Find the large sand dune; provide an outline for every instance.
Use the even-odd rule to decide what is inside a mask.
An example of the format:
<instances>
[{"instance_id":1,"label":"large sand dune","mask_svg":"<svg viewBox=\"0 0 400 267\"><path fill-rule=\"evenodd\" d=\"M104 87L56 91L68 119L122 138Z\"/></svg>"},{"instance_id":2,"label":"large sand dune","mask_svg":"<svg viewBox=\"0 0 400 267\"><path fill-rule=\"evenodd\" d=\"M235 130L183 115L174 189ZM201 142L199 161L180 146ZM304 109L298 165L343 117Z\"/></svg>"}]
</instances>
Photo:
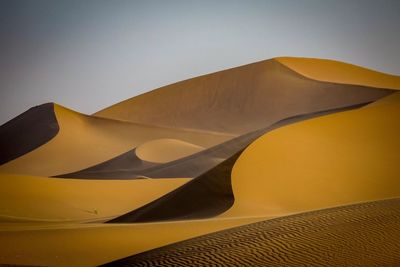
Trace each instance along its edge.
<instances>
[{"instance_id":1,"label":"large sand dune","mask_svg":"<svg viewBox=\"0 0 400 267\"><path fill-rule=\"evenodd\" d=\"M276 60L291 69L308 78L321 81L345 84L349 84L388 89L400 90L400 76L391 75L350 64L333 60L304 58L284 57L278 57Z\"/></svg>"},{"instance_id":2,"label":"large sand dune","mask_svg":"<svg viewBox=\"0 0 400 267\"><path fill-rule=\"evenodd\" d=\"M54 111L54 105L50 103L32 108L6 123L0 127L0 165L17 158L39 147L49 141L58 134L59 128Z\"/></svg>"},{"instance_id":3,"label":"large sand dune","mask_svg":"<svg viewBox=\"0 0 400 267\"><path fill-rule=\"evenodd\" d=\"M266 134L250 145L239 158L232 171L232 184L235 197L235 205L223 216L252 215L264 215L277 216L290 213L377 199L395 197L400 195L400 188L399 184L400 174L399 164L400 158L398 151L400 147L400 140L397 135L400 130L400 99L397 94L388 97L391 101L383 102L379 105L373 105L354 110L329 115L304 121L281 128Z\"/></svg>"},{"instance_id":4,"label":"large sand dune","mask_svg":"<svg viewBox=\"0 0 400 267\"><path fill-rule=\"evenodd\" d=\"M70 179L58 179L43 177L36 177L12 175L0 174L0 224L3 222L72 222L105 221L139 207L143 206L161 195L165 194L182 185L191 180L182 178L178 179L145 179L118 181L102 181Z\"/></svg>"},{"instance_id":5,"label":"large sand dune","mask_svg":"<svg viewBox=\"0 0 400 267\"><path fill-rule=\"evenodd\" d=\"M110 159L146 142L154 139L165 138L170 138L177 139L200 146L209 147L234 137L233 135L220 133L212 133L174 129L129 123L106 119L92 117L78 113L58 105L54 105L55 113L60 129L57 135L48 142L28 153L23 155L18 158L0 166L0 173L12 173L43 176L52 176L71 172L83 169L97 164Z\"/></svg>"},{"instance_id":6,"label":"large sand dune","mask_svg":"<svg viewBox=\"0 0 400 267\"><path fill-rule=\"evenodd\" d=\"M400 261L400 240L400 199L393 199L322 210L259 222L214 233L152 250L104 265L107 266L252 266L397 266Z\"/></svg>"},{"instance_id":7,"label":"large sand dune","mask_svg":"<svg viewBox=\"0 0 400 267\"><path fill-rule=\"evenodd\" d=\"M266 218L236 218L234 219L219 219L158 223L132 224L72 224L50 225L26 224L0 225L0 242L7 245L0 250L0 262L10 264L44 266L95 266L149 250L193 237L262 220Z\"/></svg>"},{"instance_id":8,"label":"large sand dune","mask_svg":"<svg viewBox=\"0 0 400 267\"><path fill-rule=\"evenodd\" d=\"M306 78L275 60L267 60L251 64L194 78L169 85L119 103L94 114L95 116L171 127L197 129L242 134L266 127L282 119L297 115L373 101L388 94L388 90L377 90L363 86L347 85L340 85L328 82L322 82Z\"/></svg>"},{"instance_id":9,"label":"large sand dune","mask_svg":"<svg viewBox=\"0 0 400 267\"><path fill-rule=\"evenodd\" d=\"M199 175L195 179L146 205L114 219L110 222L143 222L172 220L191 219L208 218L219 214L225 211L233 205L235 200L235 195L232 189L231 178L231 171L237 159L245 147L252 142L265 133L292 123L312 118L342 111L354 108L358 108L361 106L353 106L345 109L337 109L314 113L306 115L298 116L283 120L269 127L242 136L231 140L218 146L211 148L209 152L215 155L220 155L227 151L233 155L223 162L203 174ZM261 186L259 190L254 192L256 194L263 194L263 189ZM200 158L194 155L190 157L198 161ZM253 179L244 178L250 183ZM242 215L238 212L234 217ZM180 171L184 171L183 167ZM253 206L257 206L255 202ZM204 151L203 154L209 151ZM196 201L191 200L196 199Z\"/></svg>"},{"instance_id":10,"label":"large sand dune","mask_svg":"<svg viewBox=\"0 0 400 267\"><path fill-rule=\"evenodd\" d=\"M47 104L34 108L0 127L0 244L0 264L44 266L94 266L108 263L112 266L151 265L265 265L270 266L329 265L388 266L398 264L400 175L400 142L397 135L400 129L400 78L335 61L297 58L276 58L198 77L163 87L112 106L90 116L73 111L56 104Z\"/></svg>"}]
</instances>

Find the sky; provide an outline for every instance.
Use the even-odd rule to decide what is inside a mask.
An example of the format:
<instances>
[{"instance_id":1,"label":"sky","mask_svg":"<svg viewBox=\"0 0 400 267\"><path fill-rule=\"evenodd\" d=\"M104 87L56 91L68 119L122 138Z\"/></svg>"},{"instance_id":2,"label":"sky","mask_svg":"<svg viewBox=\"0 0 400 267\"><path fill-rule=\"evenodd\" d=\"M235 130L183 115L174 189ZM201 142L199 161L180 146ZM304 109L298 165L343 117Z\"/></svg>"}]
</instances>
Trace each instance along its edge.
<instances>
[{"instance_id":1,"label":"sky","mask_svg":"<svg viewBox=\"0 0 400 267\"><path fill-rule=\"evenodd\" d=\"M293 56L327 58L348 62L381 71L400 75L400 0L241 0L162 0L158 1L86 0L37 0L33 1L11 0L0 0L0 125L33 106L48 102L55 102L83 113L90 114L115 103L159 87L185 79L278 56Z\"/></svg>"}]
</instances>

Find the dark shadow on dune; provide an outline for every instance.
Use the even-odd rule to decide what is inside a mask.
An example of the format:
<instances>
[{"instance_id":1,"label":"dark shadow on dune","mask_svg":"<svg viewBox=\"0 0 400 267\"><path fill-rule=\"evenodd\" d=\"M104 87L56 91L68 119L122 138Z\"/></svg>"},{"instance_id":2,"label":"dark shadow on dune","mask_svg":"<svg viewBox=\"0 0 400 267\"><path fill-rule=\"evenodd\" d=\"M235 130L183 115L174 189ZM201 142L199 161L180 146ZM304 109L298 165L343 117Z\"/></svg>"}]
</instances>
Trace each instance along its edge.
<instances>
[{"instance_id":1,"label":"dark shadow on dune","mask_svg":"<svg viewBox=\"0 0 400 267\"><path fill-rule=\"evenodd\" d=\"M132 149L112 159L99 164L80 171L66 174L59 175L53 177L62 178L75 178L79 179L83 178L88 179L131 179L140 178L142 172L146 169L151 168L160 164L148 162L142 160L137 156L135 150L137 149Z\"/></svg>"},{"instance_id":2,"label":"dark shadow on dune","mask_svg":"<svg viewBox=\"0 0 400 267\"><path fill-rule=\"evenodd\" d=\"M338 207L302 213L232 228L183 241L151 250L106 264L102 266L185 266L191 265L206 266L336 266L397 266L400 261L400 199L384 200Z\"/></svg>"},{"instance_id":3,"label":"dark shadow on dune","mask_svg":"<svg viewBox=\"0 0 400 267\"><path fill-rule=\"evenodd\" d=\"M234 164L241 153L249 144L262 135L272 130L289 124L316 117L348 110L358 108L367 104L365 104L304 115L300 115L283 120L271 126L237 138L239 142L234 139L211 149L198 153L203 155L231 155L228 159L213 168L198 176L189 182L169 193L140 208L113 219L108 222L112 223L148 222L172 220L199 219L212 217L222 213L231 207L234 202L234 195L232 191L231 180L231 171ZM193 155L186 159L178 162L181 171L191 166L191 162L195 162L200 157Z\"/></svg>"},{"instance_id":4,"label":"dark shadow on dune","mask_svg":"<svg viewBox=\"0 0 400 267\"><path fill-rule=\"evenodd\" d=\"M59 126L54 111L54 103L48 103L31 108L13 119L4 124L0 128L0 165L15 159L37 148L46 143L56 136L59 131Z\"/></svg>"}]
</instances>

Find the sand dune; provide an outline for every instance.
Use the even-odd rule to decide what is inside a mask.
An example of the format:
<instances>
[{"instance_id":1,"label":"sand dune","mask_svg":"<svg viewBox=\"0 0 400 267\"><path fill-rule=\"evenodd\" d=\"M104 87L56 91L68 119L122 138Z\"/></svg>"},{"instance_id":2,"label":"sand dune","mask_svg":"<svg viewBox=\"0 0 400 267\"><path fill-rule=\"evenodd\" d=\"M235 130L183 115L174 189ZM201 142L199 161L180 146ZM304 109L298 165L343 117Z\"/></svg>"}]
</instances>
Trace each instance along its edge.
<instances>
[{"instance_id":1,"label":"sand dune","mask_svg":"<svg viewBox=\"0 0 400 267\"><path fill-rule=\"evenodd\" d=\"M289 68L308 78L321 81L345 84L349 84L380 88L385 88L389 89L400 90L400 77L379 72L362 67L342 62L331 60L311 58L281 57L274 59Z\"/></svg>"},{"instance_id":2,"label":"sand dune","mask_svg":"<svg viewBox=\"0 0 400 267\"><path fill-rule=\"evenodd\" d=\"M344 63L314 59L292 58L276 58L198 77L166 86L119 103L90 116L73 111L56 104L48 104L33 109L0 127L2 151L0 164L0 243L5 244L0 251L0 264L11 264L45 266L94 266L107 263L118 266L143 264L168 265L212 264L283 265L295 266L314 263L324 265L392 265L398 262L400 189L398 185L400 154L399 124L400 118L400 77L391 76ZM374 202L345 206L366 201Z\"/></svg>"},{"instance_id":3,"label":"sand dune","mask_svg":"<svg viewBox=\"0 0 400 267\"><path fill-rule=\"evenodd\" d=\"M161 223L131 224L94 224L56 225L48 226L15 224L11 225L0 225L0 242L7 245L0 250L0 262L14 264L27 264L39 266L95 266L145 251L193 237L262 220L266 218L237 218L224 220L218 219Z\"/></svg>"},{"instance_id":4,"label":"sand dune","mask_svg":"<svg viewBox=\"0 0 400 267\"><path fill-rule=\"evenodd\" d=\"M235 198L235 205L222 216L262 215L277 216L290 213L358 202L400 196L399 182L400 172L398 165L400 158L398 151L400 147L400 141L397 135L400 129L400 98L389 96L393 100L382 104L329 115L304 121L281 128L266 134L251 144L238 159L232 171L232 185Z\"/></svg>"},{"instance_id":5,"label":"sand dune","mask_svg":"<svg viewBox=\"0 0 400 267\"><path fill-rule=\"evenodd\" d=\"M17 158L37 148L51 140L59 132L59 127L54 112L54 106L52 103L48 103L32 108L6 123L0 127L0 165Z\"/></svg>"},{"instance_id":6,"label":"sand dune","mask_svg":"<svg viewBox=\"0 0 400 267\"><path fill-rule=\"evenodd\" d=\"M24 155L14 160L0 166L0 173L11 173L42 176L52 176L77 171L100 163L123 153L143 143L154 139L165 138L170 138L179 139L200 146L209 147L235 137L229 134L208 133L196 131L189 131L178 129L172 129L129 123L119 121L97 118L81 114L55 104L55 112L60 129L58 134L47 143Z\"/></svg>"},{"instance_id":7,"label":"sand dune","mask_svg":"<svg viewBox=\"0 0 400 267\"><path fill-rule=\"evenodd\" d=\"M64 178L99 179L133 179L136 177L141 177L145 176L142 170L154 167L161 164L144 161L137 157L136 152L136 148L117 156L111 159L85 169L76 172L58 175L53 177Z\"/></svg>"},{"instance_id":8,"label":"sand dune","mask_svg":"<svg viewBox=\"0 0 400 267\"><path fill-rule=\"evenodd\" d=\"M357 105L342 109L337 109L289 118L281 121L269 127L233 139L210 149L209 153L216 155L223 156L226 151L230 152L227 154L235 154L233 156L203 174L194 178L193 180L182 186L138 209L111 220L112 223L131 222L143 222L173 220L194 219L208 218L213 216L217 216L228 209L237 202L236 197L232 189L231 180L231 171L237 159L246 146L267 132L274 130L289 124L316 117L361 107ZM263 194L263 189L261 186L259 190L254 192L256 194ZM190 156L196 160L202 160L195 155ZM241 217L240 213L231 215L235 217ZM251 183L252 179L245 177L246 181ZM253 206L258 207L257 202ZM200 153L208 152L206 150ZM196 201L191 200L196 199Z\"/></svg>"},{"instance_id":9,"label":"sand dune","mask_svg":"<svg viewBox=\"0 0 400 267\"><path fill-rule=\"evenodd\" d=\"M160 179L156 180L150 179L129 180L121 181L106 181L67 179L58 179L43 177L38 177L11 175L0 174L0 222L45 222L102 221L109 220L126 212L144 205L158 197L171 191L176 188L181 186L190 180L185 178L173 179Z\"/></svg>"},{"instance_id":10,"label":"sand dune","mask_svg":"<svg viewBox=\"0 0 400 267\"><path fill-rule=\"evenodd\" d=\"M400 261L400 245L398 241L400 237L400 199L393 199L322 210L254 223L206 235L139 254L103 266L187 266L188 264L196 266L337 266L397 266Z\"/></svg>"},{"instance_id":11,"label":"sand dune","mask_svg":"<svg viewBox=\"0 0 400 267\"><path fill-rule=\"evenodd\" d=\"M136 148L136 155L142 160L150 162L159 163L165 163L176 160L204 150L204 147L198 146L190 143L175 139L157 139L145 143L141 145Z\"/></svg>"},{"instance_id":12,"label":"sand dune","mask_svg":"<svg viewBox=\"0 0 400 267\"><path fill-rule=\"evenodd\" d=\"M363 86L357 86L323 82L306 78L275 60L268 60L259 62L202 76L172 84L132 98L95 113L95 116L156 125L180 128L198 129L202 130L243 134L266 127L282 119L301 114L342 107L376 100L388 94L390 91L373 89Z\"/></svg>"}]
</instances>

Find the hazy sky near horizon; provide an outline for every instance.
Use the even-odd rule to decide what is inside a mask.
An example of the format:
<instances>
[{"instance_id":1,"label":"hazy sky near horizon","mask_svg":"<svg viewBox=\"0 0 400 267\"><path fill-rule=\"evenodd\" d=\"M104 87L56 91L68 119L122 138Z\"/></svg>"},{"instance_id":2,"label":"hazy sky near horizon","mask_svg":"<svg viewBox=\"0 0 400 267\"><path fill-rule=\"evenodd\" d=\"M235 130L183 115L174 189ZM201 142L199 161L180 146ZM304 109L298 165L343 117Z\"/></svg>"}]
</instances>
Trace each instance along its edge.
<instances>
[{"instance_id":1,"label":"hazy sky near horizon","mask_svg":"<svg viewBox=\"0 0 400 267\"><path fill-rule=\"evenodd\" d=\"M0 125L33 106L47 102L55 102L81 112L90 114L115 103L167 84L212 72L278 56L296 56L330 58L352 63L394 74L400 74L400 0L394 0L242 0L197 1L187 0L99 1L70 0L66 1L48 0L23 1L17 0L0 0Z\"/></svg>"}]
</instances>

